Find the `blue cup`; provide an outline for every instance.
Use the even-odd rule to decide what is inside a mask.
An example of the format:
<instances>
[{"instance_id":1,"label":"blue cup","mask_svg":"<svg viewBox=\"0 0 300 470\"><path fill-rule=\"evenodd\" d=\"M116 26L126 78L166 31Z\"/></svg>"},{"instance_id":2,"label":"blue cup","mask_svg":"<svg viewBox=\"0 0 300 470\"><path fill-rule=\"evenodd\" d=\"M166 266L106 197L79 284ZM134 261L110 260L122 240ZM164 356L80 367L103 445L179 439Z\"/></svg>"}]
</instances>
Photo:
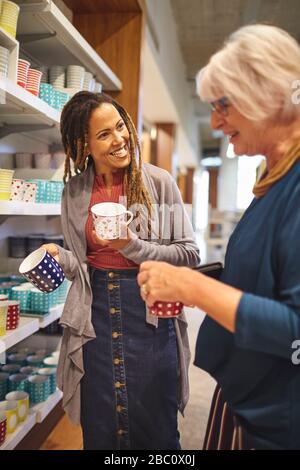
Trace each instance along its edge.
<instances>
[{"instance_id":1,"label":"blue cup","mask_svg":"<svg viewBox=\"0 0 300 470\"><path fill-rule=\"evenodd\" d=\"M9 385L9 375L10 374L2 372L4 373L0 373L0 401L5 399L5 397L8 391Z\"/></svg>"},{"instance_id":2,"label":"blue cup","mask_svg":"<svg viewBox=\"0 0 300 470\"><path fill-rule=\"evenodd\" d=\"M60 286L65 278L64 272L58 262L43 248L39 248L24 259L19 268L19 272L30 282L42 292L52 292Z\"/></svg>"},{"instance_id":3,"label":"blue cup","mask_svg":"<svg viewBox=\"0 0 300 470\"><path fill-rule=\"evenodd\" d=\"M50 387L50 394L53 394L56 390L56 375L57 369L52 367L46 367L38 370L38 375L49 377Z\"/></svg>"},{"instance_id":4,"label":"blue cup","mask_svg":"<svg viewBox=\"0 0 300 470\"><path fill-rule=\"evenodd\" d=\"M28 380L28 391L30 398L30 402L33 403L39 403L45 401L49 397L50 393L50 381L49 376L41 375L33 375L35 376L30 376Z\"/></svg>"}]
</instances>

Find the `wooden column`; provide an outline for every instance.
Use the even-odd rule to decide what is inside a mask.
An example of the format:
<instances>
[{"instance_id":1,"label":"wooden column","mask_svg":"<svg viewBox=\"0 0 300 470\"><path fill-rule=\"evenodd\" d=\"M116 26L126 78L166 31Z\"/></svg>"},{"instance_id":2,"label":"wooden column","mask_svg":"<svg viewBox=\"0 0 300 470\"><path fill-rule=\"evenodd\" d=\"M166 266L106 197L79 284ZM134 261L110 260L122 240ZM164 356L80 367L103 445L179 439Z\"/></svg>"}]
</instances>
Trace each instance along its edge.
<instances>
[{"instance_id":1,"label":"wooden column","mask_svg":"<svg viewBox=\"0 0 300 470\"><path fill-rule=\"evenodd\" d=\"M173 172L173 163L174 143L176 127L175 123L156 123L155 126L156 126L157 134L154 147L155 149L153 162L155 165L168 171L172 174Z\"/></svg>"},{"instance_id":2,"label":"wooden column","mask_svg":"<svg viewBox=\"0 0 300 470\"><path fill-rule=\"evenodd\" d=\"M141 129L142 112L140 112L141 54L144 37L144 16L138 0L87 0L83 1L73 0L64 0L66 4L73 12L73 21L74 25L83 36L112 70L122 82L124 88L119 92L108 92L126 108L139 130Z\"/></svg>"},{"instance_id":3,"label":"wooden column","mask_svg":"<svg viewBox=\"0 0 300 470\"><path fill-rule=\"evenodd\" d=\"M192 204L193 202L193 191L194 185L193 180L195 168L193 167L188 167L187 170L186 178L185 191L185 202L189 204Z\"/></svg>"},{"instance_id":4,"label":"wooden column","mask_svg":"<svg viewBox=\"0 0 300 470\"><path fill-rule=\"evenodd\" d=\"M219 169L217 168L210 168L209 170L208 168L209 174L209 203L212 209L213 208L217 208L218 188L218 181Z\"/></svg>"}]
</instances>

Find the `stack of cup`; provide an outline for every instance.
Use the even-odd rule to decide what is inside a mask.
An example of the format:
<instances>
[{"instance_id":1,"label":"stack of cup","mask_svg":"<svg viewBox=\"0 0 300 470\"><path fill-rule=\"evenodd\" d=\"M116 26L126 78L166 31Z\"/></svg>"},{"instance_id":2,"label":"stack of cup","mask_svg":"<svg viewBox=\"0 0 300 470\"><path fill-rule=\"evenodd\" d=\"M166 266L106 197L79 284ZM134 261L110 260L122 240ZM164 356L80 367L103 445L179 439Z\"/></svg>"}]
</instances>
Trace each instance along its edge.
<instances>
[{"instance_id":1,"label":"stack of cup","mask_svg":"<svg viewBox=\"0 0 300 470\"><path fill-rule=\"evenodd\" d=\"M34 183L25 182L24 194L23 198L24 202L34 202L36 201L37 185L38 184Z\"/></svg>"},{"instance_id":2,"label":"stack of cup","mask_svg":"<svg viewBox=\"0 0 300 470\"><path fill-rule=\"evenodd\" d=\"M7 420L5 412L1 411L0 414L0 446L2 445L5 440L6 436Z\"/></svg>"},{"instance_id":3,"label":"stack of cup","mask_svg":"<svg viewBox=\"0 0 300 470\"><path fill-rule=\"evenodd\" d=\"M0 336L4 336L6 333L6 326L7 316L8 306L6 301L2 301L4 302L0 302Z\"/></svg>"},{"instance_id":4,"label":"stack of cup","mask_svg":"<svg viewBox=\"0 0 300 470\"><path fill-rule=\"evenodd\" d=\"M83 88L84 77L85 71L84 67L76 65L71 65L67 67L67 88L71 88L79 90L82 90Z\"/></svg>"},{"instance_id":5,"label":"stack of cup","mask_svg":"<svg viewBox=\"0 0 300 470\"><path fill-rule=\"evenodd\" d=\"M9 200L11 193L11 187L14 171L15 170L1 169L0 170L0 200Z\"/></svg>"},{"instance_id":6,"label":"stack of cup","mask_svg":"<svg viewBox=\"0 0 300 470\"><path fill-rule=\"evenodd\" d=\"M2 371L0 374L0 400L3 400L8 391L8 384L9 374L5 372Z\"/></svg>"},{"instance_id":7,"label":"stack of cup","mask_svg":"<svg viewBox=\"0 0 300 470\"><path fill-rule=\"evenodd\" d=\"M40 169L50 169L51 167L51 155L52 154L44 152L46 153L35 153L33 159L34 157L34 167Z\"/></svg>"},{"instance_id":8,"label":"stack of cup","mask_svg":"<svg viewBox=\"0 0 300 470\"><path fill-rule=\"evenodd\" d=\"M50 84L54 87L64 87L65 85L65 67L60 65L55 65L50 68L49 74Z\"/></svg>"},{"instance_id":9,"label":"stack of cup","mask_svg":"<svg viewBox=\"0 0 300 470\"><path fill-rule=\"evenodd\" d=\"M0 18L0 27L1 27L6 31L13 37L16 37L17 22L20 9L18 5L11 1L7 0L2 0L2 8Z\"/></svg>"},{"instance_id":10,"label":"stack of cup","mask_svg":"<svg viewBox=\"0 0 300 470\"><path fill-rule=\"evenodd\" d=\"M23 201L24 191L25 181L21 179L14 179L12 180L11 191L10 200L13 201Z\"/></svg>"},{"instance_id":11,"label":"stack of cup","mask_svg":"<svg viewBox=\"0 0 300 470\"><path fill-rule=\"evenodd\" d=\"M0 414L4 413L6 417L6 433L10 433L14 432L18 424L18 405L16 401L12 401L8 400L6 401L1 401L0 404Z\"/></svg>"},{"instance_id":12,"label":"stack of cup","mask_svg":"<svg viewBox=\"0 0 300 470\"><path fill-rule=\"evenodd\" d=\"M16 402L17 404L17 412L18 422L22 422L25 421L28 415L29 411L29 395L27 392L23 391L15 391L8 393L5 397L8 403L9 402Z\"/></svg>"},{"instance_id":13,"label":"stack of cup","mask_svg":"<svg viewBox=\"0 0 300 470\"><path fill-rule=\"evenodd\" d=\"M28 375L18 373L9 376L9 391L18 391L16 390L22 391L26 391L28 387Z\"/></svg>"},{"instance_id":14,"label":"stack of cup","mask_svg":"<svg viewBox=\"0 0 300 470\"><path fill-rule=\"evenodd\" d=\"M39 403L45 401L49 397L50 393L50 379L48 375L33 375L35 376L30 376L28 380L28 389L31 403Z\"/></svg>"},{"instance_id":15,"label":"stack of cup","mask_svg":"<svg viewBox=\"0 0 300 470\"><path fill-rule=\"evenodd\" d=\"M92 80L93 78L92 73L86 71L84 74L83 89L84 90L89 91L93 91L91 90Z\"/></svg>"},{"instance_id":16,"label":"stack of cup","mask_svg":"<svg viewBox=\"0 0 300 470\"><path fill-rule=\"evenodd\" d=\"M52 106L52 104L54 97L54 92L53 85L46 83L42 83L41 82L40 87L39 97L44 101L50 106Z\"/></svg>"},{"instance_id":17,"label":"stack of cup","mask_svg":"<svg viewBox=\"0 0 300 470\"><path fill-rule=\"evenodd\" d=\"M17 84L22 87L25 88L26 88L27 81L28 75L28 71L30 66L30 62L27 61L22 59L19 59L18 61L17 74Z\"/></svg>"},{"instance_id":18,"label":"stack of cup","mask_svg":"<svg viewBox=\"0 0 300 470\"><path fill-rule=\"evenodd\" d=\"M19 324L20 314L20 301L10 300L8 302L7 300L8 308L6 324L6 330L8 331L13 330L17 328Z\"/></svg>"},{"instance_id":19,"label":"stack of cup","mask_svg":"<svg viewBox=\"0 0 300 470\"><path fill-rule=\"evenodd\" d=\"M34 95L37 96L39 95L39 90L42 73L41 71L35 69L29 68L28 73L26 87L27 90Z\"/></svg>"},{"instance_id":20,"label":"stack of cup","mask_svg":"<svg viewBox=\"0 0 300 470\"><path fill-rule=\"evenodd\" d=\"M102 91L102 84L96 81L95 83L94 92L97 93L101 93Z\"/></svg>"},{"instance_id":21,"label":"stack of cup","mask_svg":"<svg viewBox=\"0 0 300 470\"><path fill-rule=\"evenodd\" d=\"M6 78L8 74L9 55L9 50L6 48L2 46L0 46L0 78Z\"/></svg>"},{"instance_id":22,"label":"stack of cup","mask_svg":"<svg viewBox=\"0 0 300 470\"><path fill-rule=\"evenodd\" d=\"M30 153L16 153L15 156L15 163L17 168L32 168L32 154Z\"/></svg>"}]
</instances>

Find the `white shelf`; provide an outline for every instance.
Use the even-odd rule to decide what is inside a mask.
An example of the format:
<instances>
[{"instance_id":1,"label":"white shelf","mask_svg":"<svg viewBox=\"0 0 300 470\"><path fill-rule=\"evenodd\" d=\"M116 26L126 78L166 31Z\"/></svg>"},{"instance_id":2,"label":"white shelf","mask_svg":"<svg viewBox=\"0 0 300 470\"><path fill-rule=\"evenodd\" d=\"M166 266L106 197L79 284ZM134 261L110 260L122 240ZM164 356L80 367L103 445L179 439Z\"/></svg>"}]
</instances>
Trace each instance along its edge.
<instances>
[{"instance_id":1,"label":"white shelf","mask_svg":"<svg viewBox=\"0 0 300 470\"><path fill-rule=\"evenodd\" d=\"M30 411L29 415L26 420L22 423L19 424L14 432L10 434L7 434L6 438L4 442L0 447L0 450L10 450L14 449L31 430L35 425L36 423L36 413L31 411Z\"/></svg>"},{"instance_id":2,"label":"white shelf","mask_svg":"<svg viewBox=\"0 0 300 470\"><path fill-rule=\"evenodd\" d=\"M0 337L1 342L3 342L7 350L24 339L30 336L39 330L40 326L38 319L25 317L20 317L19 327L14 330L9 331L6 335Z\"/></svg>"},{"instance_id":3,"label":"white shelf","mask_svg":"<svg viewBox=\"0 0 300 470\"><path fill-rule=\"evenodd\" d=\"M53 409L59 402L61 400L63 395L61 391L57 389L53 394L51 394L45 402L39 403L30 408L36 415L36 423L41 423Z\"/></svg>"},{"instance_id":4,"label":"white shelf","mask_svg":"<svg viewBox=\"0 0 300 470\"><path fill-rule=\"evenodd\" d=\"M26 215L41 216L56 215L60 215L61 211L61 207L60 204L52 204L32 203L13 201L0 201L0 215Z\"/></svg>"},{"instance_id":5,"label":"white shelf","mask_svg":"<svg viewBox=\"0 0 300 470\"><path fill-rule=\"evenodd\" d=\"M7 48L9 49L19 45L18 41L14 38L7 32L1 27L0 28L0 42L2 46Z\"/></svg>"},{"instance_id":6,"label":"white shelf","mask_svg":"<svg viewBox=\"0 0 300 470\"><path fill-rule=\"evenodd\" d=\"M21 312L22 317L35 318L39 319L39 324L40 328L45 328L56 320L60 318L64 307L64 304L60 304L56 306L51 308L48 314L44 315L35 314L34 312L30 313L26 313Z\"/></svg>"},{"instance_id":7,"label":"white shelf","mask_svg":"<svg viewBox=\"0 0 300 470\"><path fill-rule=\"evenodd\" d=\"M7 124L39 124L58 125L60 122L60 112L50 106L44 101L39 98L10 80L2 78L0 81L0 91L2 99L0 103L1 115L1 123L5 122ZM59 134L58 127L56 133Z\"/></svg>"},{"instance_id":8,"label":"white shelf","mask_svg":"<svg viewBox=\"0 0 300 470\"><path fill-rule=\"evenodd\" d=\"M21 9L18 22L18 34L26 34L57 33L54 37L33 42L21 44L24 51L41 63L49 66L58 64L65 65L71 65L75 64L84 66L86 70L91 72L97 80L102 83L105 89L110 90L121 90L122 84L118 78L71 23L56 6L52 0L42 0L37 3L22 3L22 1L18 0Z\"/></svg>"}]
</instances>

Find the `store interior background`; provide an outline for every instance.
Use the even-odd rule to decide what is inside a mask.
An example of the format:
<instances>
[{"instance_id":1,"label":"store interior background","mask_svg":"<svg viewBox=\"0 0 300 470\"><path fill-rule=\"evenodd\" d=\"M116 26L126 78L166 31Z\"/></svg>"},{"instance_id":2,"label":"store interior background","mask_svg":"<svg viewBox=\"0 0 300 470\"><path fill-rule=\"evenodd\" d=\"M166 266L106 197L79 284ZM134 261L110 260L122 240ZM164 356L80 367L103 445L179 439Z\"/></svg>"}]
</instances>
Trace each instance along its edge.
<instances>
[{"instance_id":1,"label":"store interior background","mask_svg":"<svg viewBox=\"0 0 300 470\"><path fill-rule=\"evenodd\" d=\"M235 157L222 133L210 130L210 111L206 104L201 103L196 93L195 76L228 35L242 25L257 22L266 22L282 27L300 40L300 5L299 0L173 0L95 0L86 1L66 0L54 0L55 3L122 81L123 89L112 93L128 110L133 117L141 136L144 161L152 163L166 169L176 179L194 226L201 252L202 262L223 261L226 247L230 234L253 197L252 187L263 166L263 157ZM185 419L179 418L183 449L201 449L214 383L205 373L191 365L191 398L185 414ZM40 233L42 227L49 235L61 232L59 217L14 216L5 218L0 228L0 255L2 272L14 271L21 261L8 256L8 237L18 234ZM65 417L58 422L54 412L47 429L53 431L42 443L32 438L19 444L19 449L37 445L44 449L78 449L82 446L80 428L72 426ZM13 168L13 154L17 152L48 152L49 148L34 131L5 136L0 142L0 168ZM196 309L188 309L188 316L191 346L193 352L198 329L204 314ZM62 176L62 168L42 172L46 178L55 179ZM49 144L59 147L58 140L52 140L49 132Z\"/></svg>"}]
</instances>

